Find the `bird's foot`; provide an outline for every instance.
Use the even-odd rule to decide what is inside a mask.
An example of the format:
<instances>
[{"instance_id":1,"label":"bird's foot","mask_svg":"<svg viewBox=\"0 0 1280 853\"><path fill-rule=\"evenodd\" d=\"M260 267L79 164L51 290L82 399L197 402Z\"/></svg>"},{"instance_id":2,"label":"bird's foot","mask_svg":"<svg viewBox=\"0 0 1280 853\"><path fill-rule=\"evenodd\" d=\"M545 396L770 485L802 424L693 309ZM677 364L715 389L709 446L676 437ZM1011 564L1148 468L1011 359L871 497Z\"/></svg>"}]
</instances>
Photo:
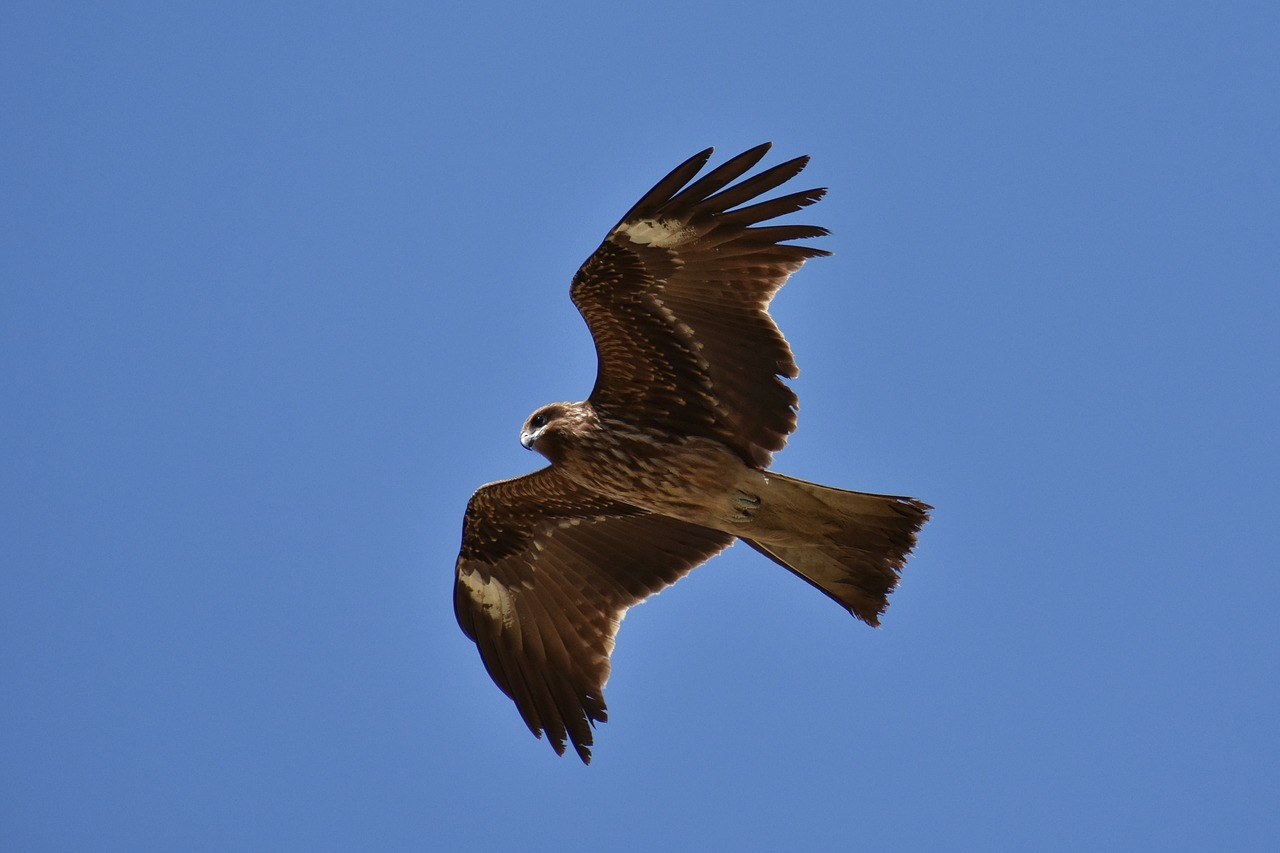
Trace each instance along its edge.
<instances>
[{"instance_id":1,"label":"bird's foot","mask_svg":"<svg viewBox=\"0 0 1280 853\"><path fill-rule=\"evenodd\" d=\"M746 523L751 521L755 510L759 508L761 502L759 497L738 490L730 501L731 505L729 520L735 523Z\"/></svg>"}]
</instances>

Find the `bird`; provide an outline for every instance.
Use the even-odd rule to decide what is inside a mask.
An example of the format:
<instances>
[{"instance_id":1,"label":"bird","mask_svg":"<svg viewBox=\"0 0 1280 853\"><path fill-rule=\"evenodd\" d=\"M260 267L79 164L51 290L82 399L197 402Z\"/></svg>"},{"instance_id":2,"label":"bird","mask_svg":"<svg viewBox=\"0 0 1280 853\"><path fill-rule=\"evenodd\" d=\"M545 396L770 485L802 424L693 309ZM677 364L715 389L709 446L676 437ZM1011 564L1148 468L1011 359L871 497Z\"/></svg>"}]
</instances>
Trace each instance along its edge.
<instances>
[{"instance_id":1,"label":"bird","mask_svg":"<svg viewBox=\"0 0 1280 853\"><path fill-rule=\"evenodd\" d=\"M785 381L799 374L790 346L768 312L774 294L806 261L831 252L795 242L828 235L824 227L772 222L821 200L825 187L759 200L803 171L810 158L800 156L745 178L772 146L764 142L703 173L714 152L710 147L678 165L635 203L574 275L569 293L593 336L597 357L597 380L585 401L551 403L532 412L520 430L520 443L551 463L535 472L481 486L468 501L455 573L454 607L458 625L476 645L489 676L514 703L528 729L563 755L569 742L583 763L591 763L594 725L608 720L604 694L615 638L625 612L739 540L815 587L861 621L876 627L932 507L914 498L843 490L774 473L769 466L797 425L798 398Z\"/></svg>"}]
</instances>

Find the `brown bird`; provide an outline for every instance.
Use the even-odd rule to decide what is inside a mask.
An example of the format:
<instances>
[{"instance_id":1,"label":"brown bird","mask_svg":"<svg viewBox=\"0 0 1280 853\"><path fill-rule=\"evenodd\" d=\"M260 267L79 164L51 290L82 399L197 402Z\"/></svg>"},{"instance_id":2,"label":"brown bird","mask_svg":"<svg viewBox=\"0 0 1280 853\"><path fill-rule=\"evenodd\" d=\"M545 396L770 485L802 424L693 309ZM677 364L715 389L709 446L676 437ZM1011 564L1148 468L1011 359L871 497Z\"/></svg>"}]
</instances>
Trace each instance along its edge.
<instances>
[{"instance_id":1,"label":"brown bird","mask_svg":"<svg viewBox=\"0 0 1280 853\"><path fill-rule=\"evenodd\" d=\"M678 166L635 204L575 275L569 292L595 339L598 377L587 401L549 404L535 411L522 426L520 441L552 462L531 474L482 486L467 505L453 601L459 626L476 644L492 680L513 700L529 729L563 755L566 737L583 761L590 763L593 724L608 719L603 695L616 633L625 611L683 576L738 539L816 587L862 621L875 626L931 507L912 498L846 491L779 475L766 469L796 426L797 397L781 379L799 375L789 346L767 311L773 295L806 260L829 252L786 242L827 235L824 228L792 224L759 225L817 202L826 190L810 189L747 205L797 175L809 160L801 156L733 184L760 161L771 145L764 143L695 179L713 153L709 148Z\"/></svg>"}]
</instances>

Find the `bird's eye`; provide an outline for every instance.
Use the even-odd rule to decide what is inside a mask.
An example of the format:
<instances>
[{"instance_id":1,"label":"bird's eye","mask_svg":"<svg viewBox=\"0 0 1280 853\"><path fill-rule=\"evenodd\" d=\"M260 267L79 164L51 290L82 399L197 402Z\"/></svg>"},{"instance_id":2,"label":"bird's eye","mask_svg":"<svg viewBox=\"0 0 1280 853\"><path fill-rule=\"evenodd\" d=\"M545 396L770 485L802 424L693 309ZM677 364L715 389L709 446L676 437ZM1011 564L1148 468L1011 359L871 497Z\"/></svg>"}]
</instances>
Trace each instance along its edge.
<instances>
[{"instance_id":1,"label":"bird's eye","mask_svg":"<svg viewBox=\"0 0 1280 853\"><path fill-rule=\"evenodd\" d=\"M539 429L546 425L546 416L539 414L531 418L530 424L535 429Z\"/></svg>"}]
</instances>

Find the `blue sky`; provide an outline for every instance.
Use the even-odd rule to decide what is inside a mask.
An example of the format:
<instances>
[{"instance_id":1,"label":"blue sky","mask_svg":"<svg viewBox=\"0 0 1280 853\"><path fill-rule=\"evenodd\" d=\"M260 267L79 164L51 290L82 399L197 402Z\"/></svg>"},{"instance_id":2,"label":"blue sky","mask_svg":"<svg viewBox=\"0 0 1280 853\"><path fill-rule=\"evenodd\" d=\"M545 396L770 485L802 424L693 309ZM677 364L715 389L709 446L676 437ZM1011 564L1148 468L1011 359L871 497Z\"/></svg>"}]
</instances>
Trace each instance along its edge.
<instances>
[{"instance_id":1,"label":"blue sky","mask_svg":"<svg viewBox=\"0 0 1280 853\"><path fill-rule=\"evenodd\" d=\"M1280 15L1273 4L545 4L122 4L8 3L0 18L0 532L0 847L6 850L817 849L1270 849L1280 833L1278 572L1280 322ZM591 340L566 295L571 273L639 194L679 161L710 144L725 156L773 139L772 163L807 152L815 158L801 181L832 190L804 219L831 228L827 249L780 293L774 311L800 362L801 425L776 468L836 486L917 495L938 507L880 630L874 632L748 549L736 547L626 617L591 768L532 739L454 622L450 591L464 503L476 486L541 464L517 444L519 424L538 404L585 396L595 376Z\"/></svg>"}]
</instances>

